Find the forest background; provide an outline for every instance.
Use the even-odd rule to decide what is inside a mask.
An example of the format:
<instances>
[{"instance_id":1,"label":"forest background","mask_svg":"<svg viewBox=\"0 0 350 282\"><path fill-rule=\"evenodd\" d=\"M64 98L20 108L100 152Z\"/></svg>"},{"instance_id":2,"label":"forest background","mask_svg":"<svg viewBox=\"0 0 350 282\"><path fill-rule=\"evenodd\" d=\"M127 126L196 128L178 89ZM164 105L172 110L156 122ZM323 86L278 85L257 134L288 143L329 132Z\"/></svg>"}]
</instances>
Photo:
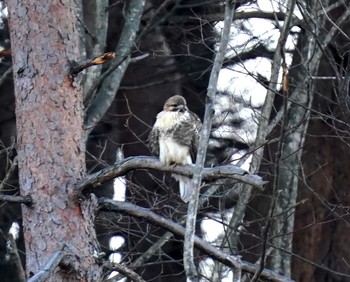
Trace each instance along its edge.
<instances>
[{"instance_id":1,"label":"forest background","mask_svg":"<svg viewBox=\"0 0 350 282\"><path fill-rule=\"evenodd\" d=\"M349 198L348 194L350 101L349 96L349 66L350 1L307 0L235 1L192 0L66 1L23 1L7 0L2 6L0 81L0 159L0 281L116 281L124 277L136 281L267 281L349 281ZM202 119L204 125L198 159L194 167L164 167L151 155L147 146L147 136L165 100L175 94L184 95L190 109ZM170 176L173 171L190 176L200 189L199 198L195 194L188 206L179 199L177 184ZM113 198L121 188L125 188L125 199ZM123 241L117 250L110 241ZM9 232L17 225L19 232Z\"/></svg>"}]
</instances>

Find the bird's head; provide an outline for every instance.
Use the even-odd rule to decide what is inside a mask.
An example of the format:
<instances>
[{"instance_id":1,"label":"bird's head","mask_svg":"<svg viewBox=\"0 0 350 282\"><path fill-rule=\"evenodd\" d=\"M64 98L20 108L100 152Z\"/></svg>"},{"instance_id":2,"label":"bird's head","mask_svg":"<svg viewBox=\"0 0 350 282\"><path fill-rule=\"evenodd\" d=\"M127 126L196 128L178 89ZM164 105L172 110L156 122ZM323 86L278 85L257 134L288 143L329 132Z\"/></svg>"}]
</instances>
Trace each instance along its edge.
<instances>
[{"instance_id":1,"label":"bird's head","mask_svg":"<svg viewBox=\"0 0 350 282\"><path fill-rule=\"evenodd\" d=\"M165 103L163 109L165 111L175 111L183 112L186 110L188 110L187 107L185 98L179 95L177 95L170 97Z\"/></svg>"}]
</instances>

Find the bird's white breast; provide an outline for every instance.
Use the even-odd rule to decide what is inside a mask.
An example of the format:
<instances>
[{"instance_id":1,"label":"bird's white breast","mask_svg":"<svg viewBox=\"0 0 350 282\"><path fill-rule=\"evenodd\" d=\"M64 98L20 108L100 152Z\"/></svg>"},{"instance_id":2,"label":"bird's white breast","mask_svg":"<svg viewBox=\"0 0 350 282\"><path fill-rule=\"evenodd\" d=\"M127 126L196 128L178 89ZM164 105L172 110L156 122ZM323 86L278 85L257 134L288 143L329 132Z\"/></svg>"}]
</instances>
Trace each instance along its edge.
<instances>
[{"instance_id":1,"label":"bird's white breast","mask_svg":"<svg viewBox=\"0 0 350 282\"><path fill-rule=\"evenodd\" d=\"M190 116L189 112L183 112L185 113L177 112L172 112L162 111L157 115L157 119L154 125L154 127L161 129L159 130L163 130L171 128L180 122L184 122L190 120Z\"/></svg>"},{"instance_id":2,"label":"bird's white breast","mask_svg":"<svg viewBox=\"0 0 350 282\"><path fill-rule=\"evenodd\" d=\"M189 148L190 147L179 144L175 138L174 140L172 133L172 129L179 123L189 118L190 118L188 111L184 113L178 112L161 111L157 116L157 120L154 126L159 129L159 155L160 161L166 165L175 164L192 164L192 161Z\"/></svg>"},{"instance_id":3,"label":"bird's white breast","mask_svg":"<svg viewBox=\"0 0 350 282\"><path fill-rule=\"evenodd\" d=\"M159 141L159 155L160 161L166 165L175 164L192 164L192 160L190 155L189 148L178 143L171 137L160 136Z\"/></svg>"}]
</instances>

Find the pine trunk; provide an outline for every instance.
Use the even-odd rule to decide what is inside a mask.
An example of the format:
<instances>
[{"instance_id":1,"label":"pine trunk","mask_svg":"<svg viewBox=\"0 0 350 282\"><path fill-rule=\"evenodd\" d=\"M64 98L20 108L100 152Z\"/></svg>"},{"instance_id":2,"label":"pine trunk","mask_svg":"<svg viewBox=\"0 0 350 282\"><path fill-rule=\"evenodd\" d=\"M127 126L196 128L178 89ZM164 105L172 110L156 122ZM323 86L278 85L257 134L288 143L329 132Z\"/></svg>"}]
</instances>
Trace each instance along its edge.
<instances>
[{"instance_id":1,"label":"pine trunk","mask_svg":"<svg viewBox=\"0 0 350 282\"><path fill-rule=\"evenodd\" d=\"M31 195L34 204L30 207L23 206L22 210L26 255L26 272L28 277L36 274L49 260L55 252L64 249L66 254L61 264L48 281L99 281L101 277L101 270L94 261L93 252L99 250L93 225L94 205L92 201L86 201L81 204L74 191L74 183L85 175L85 145L83 141L83 107L81 90L69 75L70 61L79 59L79 38L77 25L78 21L73 0L61 1L38 1L34 0L18 1L8 1L11 42L15 88L17 127L17 147L21 196Z\"/></svg>"}]
</instances>

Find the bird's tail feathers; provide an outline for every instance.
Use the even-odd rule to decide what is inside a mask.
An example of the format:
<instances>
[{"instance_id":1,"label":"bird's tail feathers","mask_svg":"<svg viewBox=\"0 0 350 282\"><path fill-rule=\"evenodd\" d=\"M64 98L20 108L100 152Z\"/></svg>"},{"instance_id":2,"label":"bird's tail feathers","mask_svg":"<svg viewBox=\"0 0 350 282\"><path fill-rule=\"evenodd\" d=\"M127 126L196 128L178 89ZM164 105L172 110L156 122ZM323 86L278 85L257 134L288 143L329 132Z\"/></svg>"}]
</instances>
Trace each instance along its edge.
<instances>
[{"instance_id":1,"label":"bird's tail feathers","mask_svg":"<svg viewBox=\"0 0 350 282\"><path fill-rule=\"evenodd\" d=\"M182 175L172 174L172 177L178 181L179 183L180 196L182 200L186 203L190 200L191 194L193 189L193 185L191 179Z\"/></svg>"}]
</instances>

